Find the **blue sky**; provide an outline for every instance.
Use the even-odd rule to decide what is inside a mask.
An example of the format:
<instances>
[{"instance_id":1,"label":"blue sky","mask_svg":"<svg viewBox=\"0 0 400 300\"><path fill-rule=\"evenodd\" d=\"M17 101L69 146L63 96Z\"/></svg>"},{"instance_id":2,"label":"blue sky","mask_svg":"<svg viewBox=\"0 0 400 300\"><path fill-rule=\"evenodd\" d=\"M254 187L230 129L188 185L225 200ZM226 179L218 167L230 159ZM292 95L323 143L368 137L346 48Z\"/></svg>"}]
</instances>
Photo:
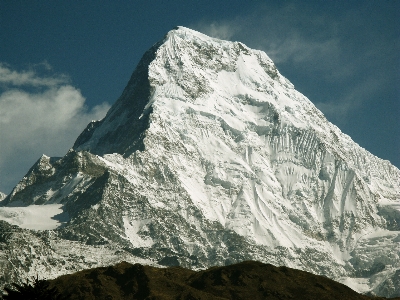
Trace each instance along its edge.
<instances>
[{"instance_id":1,"label":"blue sky","mask_svg":"<svg viewBox=\"0 0 400 300\"><path fill-rule=\"evenodd\" d=\"M137 63L145 51L178 24L219 38L241 41L249 47L266 51L283 74L325 114L327 118L359 144L378 157L389 160L396 166L400 167L400 0L365 1L246 1L138 1L0 1L0 191L8 193L43 153L52 156L63 156L90 120L101 118L120 95Z\"/></svg>"}]
</instances>

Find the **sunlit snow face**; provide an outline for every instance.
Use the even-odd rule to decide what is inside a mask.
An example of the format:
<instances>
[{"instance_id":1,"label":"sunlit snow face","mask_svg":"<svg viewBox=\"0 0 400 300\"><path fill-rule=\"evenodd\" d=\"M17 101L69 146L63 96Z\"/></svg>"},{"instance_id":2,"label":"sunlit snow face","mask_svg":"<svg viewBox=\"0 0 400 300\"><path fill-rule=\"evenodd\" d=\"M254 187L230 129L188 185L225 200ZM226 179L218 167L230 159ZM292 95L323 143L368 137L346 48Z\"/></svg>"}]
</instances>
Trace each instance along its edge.
<instances>
[{"instance_id":1,"label":"sunlit snow face","mask_svg":"<svg viewBox=\"0 0 400 300\"><path fill-rule=\"evenodd\" d=\"M55 229L61 226L68 221L68 214L63 211L61 204L50 204L46 205L33 205L25 207L0 207L0 220L3 220L11 224L16 225L22 228L28 229L39 230L50 230Z\"/></svg>"}]
</instances>

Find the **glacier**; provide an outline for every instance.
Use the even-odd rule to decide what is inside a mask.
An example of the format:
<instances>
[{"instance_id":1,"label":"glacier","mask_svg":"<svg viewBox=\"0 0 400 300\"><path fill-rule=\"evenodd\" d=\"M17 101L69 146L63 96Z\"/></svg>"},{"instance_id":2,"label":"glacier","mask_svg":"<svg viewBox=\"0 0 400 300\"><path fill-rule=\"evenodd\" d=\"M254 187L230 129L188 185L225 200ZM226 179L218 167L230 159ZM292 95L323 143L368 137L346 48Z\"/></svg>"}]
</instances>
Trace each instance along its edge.
<instances>
[{"instance_id":1,"label":"glacier","mask_svg":"<svg viewBox=\"0 0 400 300\"><path fill-rule=\"evenodd\" d=\"M18 248L5 238L0 238L0 266L0 280L4 283L40 268L50 277L73 271L65 253L70 248L82 260L76 268L109 264L119 260L140 261L155 265L179 265L195 269L228 264L251 259L304 270L329 277L348 285L357 291L385 296L400 296L400 171L388 161L378 158L361 147L334 125L278 71L272 60L262 51L250 49L242 43L215 39L185 27L176 27L144 54L121 96L111 108L104 119L90 123L64 157L54 158L43 155L7 197L0 202L0 220L23 227L7 210L19 211L31 216L38 208L48 211L48 225L25 224L25 229L9 225L13 237L29 236L48 254L37 257L20 244L19 255L29 262L10 263L4 253ZM52 265L47 262L54 257Z\"/></svg>"}]
</instances>

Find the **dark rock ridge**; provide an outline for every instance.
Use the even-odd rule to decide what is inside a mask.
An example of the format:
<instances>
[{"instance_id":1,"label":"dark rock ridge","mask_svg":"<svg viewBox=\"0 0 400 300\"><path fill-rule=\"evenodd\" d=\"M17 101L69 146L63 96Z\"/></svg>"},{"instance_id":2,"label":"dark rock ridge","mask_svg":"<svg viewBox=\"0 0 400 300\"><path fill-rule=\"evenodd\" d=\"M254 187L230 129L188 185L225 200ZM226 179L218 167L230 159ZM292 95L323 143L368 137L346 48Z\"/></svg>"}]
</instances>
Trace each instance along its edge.
<instances>
[{"instance_id":1,"label":"dark rock ridge","mask_svg":"<svg viewBox=\"0 0 400 300\"><path fill-rule=\"evenodd\" d=\"M348 287L322 276L318 276L307 272L285 267L276 267L272 265L253 261L248 261L224 267L215 267L202 271L195 271L179 267L158 268L122 262L114 266L85 270L73 274L61 276L51 282L51 287L57 287L60 293L70 299L100 300L135 299L209 299L262 300L274 299L343 300L366 300L371 298L357 293ZM378 297L373 299L387 299Z\"/></svg>"}]
</instances>

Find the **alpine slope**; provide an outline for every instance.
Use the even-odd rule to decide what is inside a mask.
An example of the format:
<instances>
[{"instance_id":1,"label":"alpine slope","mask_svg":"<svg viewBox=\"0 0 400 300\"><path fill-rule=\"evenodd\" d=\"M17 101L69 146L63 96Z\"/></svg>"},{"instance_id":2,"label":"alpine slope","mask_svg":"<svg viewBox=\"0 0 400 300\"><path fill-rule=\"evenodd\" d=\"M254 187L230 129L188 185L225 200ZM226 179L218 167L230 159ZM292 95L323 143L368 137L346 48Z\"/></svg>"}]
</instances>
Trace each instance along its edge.
<instances>
[{"instance_id":1,"label":"alpine slope","mask_svg":"<svg viewBox=\"0 0 400 300\"><path fill-rule=\"evenodd\" d=\"M0 263L7 267L2 276L7 279L10 273L20 276L41 268L51 276L71 272L65 250L52 245L62 244L81 249L81 269L99 253L95 266L120 260L143 261L155 265L177 265L197 269L218 265L226 265L250 259L304 270L331 278L347 285L359 292L389 297L400 296L400 171L388 161L378 158L361 147L334 125L278 71L272 60L262 51L250 49L242 43L215 39L185 27L176 27L144 54L121 96L111 108L104 119L90 123L63 158L51 158L43 155L7 197L0 202L0 219L24 229L15 229L15 234L34 235L40 245L47 238L46 255L54 258L52 267L44 258L27 251L21 252L31 264L22 262L11 264L1 255L13 245L0 246Z\"/></svg>"}]
</instances>

